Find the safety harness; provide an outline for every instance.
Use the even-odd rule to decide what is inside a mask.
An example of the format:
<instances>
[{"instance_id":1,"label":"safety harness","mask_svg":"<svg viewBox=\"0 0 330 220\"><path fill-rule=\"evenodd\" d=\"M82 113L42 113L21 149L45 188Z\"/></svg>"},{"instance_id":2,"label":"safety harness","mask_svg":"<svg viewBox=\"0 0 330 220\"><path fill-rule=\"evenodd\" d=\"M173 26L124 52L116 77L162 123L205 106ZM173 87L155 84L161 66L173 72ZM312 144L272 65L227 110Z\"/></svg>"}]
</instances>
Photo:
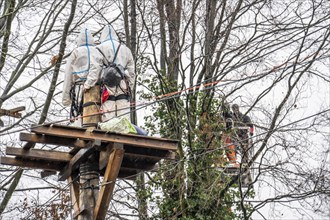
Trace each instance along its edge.
<instances>
[{"instance_id":1,"label":"safety harness","mask_svg":"<svg viewBox=\"0 0 330 220\"><path fill-rule=\"evenodd\" d=\"M125 99L126 100L130 100L130 96L127 94L121 94L117 96L110 95L107 100L114 101Z\"/></svg>"},{"instance_id":2,"label":"safety harness","mask_svg":"<svg viewBox=\"0 0 330 220\"><path fill-rule=\"evenodd\" d=\"M70 90L70 97L72 101L71 104L70 114L70 118L75 118L82 114L83 110L83 91L81 91L84 80L82 80L74 83ZM82 93L82 97L79 101L79 94ZM76 92L76 88L78 88L77 90Z\"/></svg>"}]
</instances>

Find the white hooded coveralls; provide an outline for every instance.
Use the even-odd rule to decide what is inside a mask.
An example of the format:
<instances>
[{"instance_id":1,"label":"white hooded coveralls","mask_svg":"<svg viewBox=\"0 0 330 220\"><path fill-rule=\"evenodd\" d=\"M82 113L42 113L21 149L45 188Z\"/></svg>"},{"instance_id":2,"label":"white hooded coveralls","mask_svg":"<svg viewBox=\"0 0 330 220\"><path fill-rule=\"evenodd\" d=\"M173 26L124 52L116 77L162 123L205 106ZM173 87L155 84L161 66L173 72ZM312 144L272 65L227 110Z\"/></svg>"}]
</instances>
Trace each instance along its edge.
<instances>
[{"instance_id":1,"label":"white hooded coveralls","mask_svg":"<svg viewBox=\"0 0 330 220\"><path fill-rule=\"evenodd\" d=\"M95 46L93 37L89 29L83 29L80 33L77 40L77 46L71 53L67 61L64 74L65 74L64 82L63 87L63 91L62 102L64 106L68 106L74 102L79 106L81 105L82 101L82 97L84 88L89 89L95 85L98 81L102 70L102 56ZM73 100L72 93L69 93L74 86L75 100ZM73 115L74 117L79 115Z\"/></svg>"},{"instance_id":2,"label":"white hooded coveralls","mask_svg":"<svg viewBox=\"0 0 330 220\"><path fill-rule=\"evenodd\" d=\"M102 31L100 39L101 44L97 46L102 52L105 55L106 59L104 57L103 62L106 63L108 61L112 62L117 50L120 43L117 35L111 25L106 25ZM108 120L117 116L126 117L130 122L130 101L126 99L121 99L114 101L112 100L108 100L102 103L102 112L103 110L102 121L108 121ZM133 88L135 77L135 66L133 57L130 49L125 45L122 42L114 62L122 65L125 69L125 76L127 81L130 88ZM128 89L125 80L121 80L120 85L113 87L106 87L111 97L112 96L117 97L122 94L127 94Z\"/></svg>"}]
</instances>

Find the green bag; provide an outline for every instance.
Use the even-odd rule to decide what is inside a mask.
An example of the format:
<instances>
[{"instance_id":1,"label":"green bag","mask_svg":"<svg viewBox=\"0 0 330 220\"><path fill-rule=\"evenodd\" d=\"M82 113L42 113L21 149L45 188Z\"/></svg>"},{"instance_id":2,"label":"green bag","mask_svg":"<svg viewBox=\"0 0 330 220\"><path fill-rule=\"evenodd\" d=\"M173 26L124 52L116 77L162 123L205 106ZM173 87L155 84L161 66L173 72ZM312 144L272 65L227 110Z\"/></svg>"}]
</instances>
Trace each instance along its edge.
<instances>
[{"instance_id":1,"label":"green bag","mask_svg":"<svg viewBox=\"0 0 330 220\"><path fill-rule=\"evenodd\" d=\"M135 128L131 123L126 117L116 117L104 122L100 122L99 125L100 129L104 131L114 132L128 134L137 134L137 132Z\"/></svg>"}]
</instances>

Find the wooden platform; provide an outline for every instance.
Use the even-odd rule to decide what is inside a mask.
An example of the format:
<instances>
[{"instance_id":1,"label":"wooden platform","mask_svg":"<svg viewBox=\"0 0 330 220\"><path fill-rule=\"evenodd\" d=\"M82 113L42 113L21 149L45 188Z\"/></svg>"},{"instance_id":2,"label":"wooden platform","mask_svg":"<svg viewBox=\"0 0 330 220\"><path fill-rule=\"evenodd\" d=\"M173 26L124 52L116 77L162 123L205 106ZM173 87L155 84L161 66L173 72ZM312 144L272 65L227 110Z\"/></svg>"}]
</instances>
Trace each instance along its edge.
<instances>
[{"instance_id":1,"label":"wooden platform","mask_svg":"<svg viewBox=\"0 0 330 220\"><path fill-rule=\"evenodd\" d=\"M73 173L78 169L80 163L84 161L87 157L96 151L100 152L99 168L101 175L103 175L108 161L110 152L117 146L123 146L124 154L118 176L118 178L134 179L137 174L142 171L149 171L155 169L156 164L162 159L175 159L175 152L177 149L178 141L169 139L138 135L111 133L95 129L90 131L82 128L52 124L54 125L33 126L30 133L20 133L20 140L27 142L23 148L19 148L7 147L5 157L0 157L0 164L9 165L59 172L59 180L64 181ZM62 151L48 150L33 148L36 143L40 143L48 145L64 146L66 150Z\"/></svg>"}]
</instances>

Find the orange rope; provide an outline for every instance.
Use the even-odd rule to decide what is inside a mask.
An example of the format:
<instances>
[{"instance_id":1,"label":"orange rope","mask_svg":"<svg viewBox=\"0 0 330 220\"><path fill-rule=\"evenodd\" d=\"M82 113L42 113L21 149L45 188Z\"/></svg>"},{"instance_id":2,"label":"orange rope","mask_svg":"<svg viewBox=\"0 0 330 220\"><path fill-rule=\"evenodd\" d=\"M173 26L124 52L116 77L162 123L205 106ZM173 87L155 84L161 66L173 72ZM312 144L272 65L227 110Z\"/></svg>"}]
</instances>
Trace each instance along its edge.
<instances>
[{"instance_id":1,"label":"orange rope","mask_svg":"<svg viewBox=\"0 0 330 220\"><path fill-rule=\"evenodd\" d=\"M155 97L155 99L160 99L166 97L172 96L173 95L180 94L186 91L191 91L191 90L200 88L202 86L206 87L211 85L215 85L223 80L217 80L219 81L209 82L211 83L206 83L194 86L178 91L165 94L158 96Z\"/></svg>"},{"instance_id":2,"label":"orange rope","mask_svg":"<svg viewBox=\"0 0 330 220\"><path fill-rule=\"evenodd\" d=\"M189 91L200 88L202 86L206 87L210 86L214 86L220 82L230 81L234 82L237 80L217 80L217 81L206 83L201 83L203 84L193 86L182 90L169 93L158 96L155 96L154 99L161 101L160 99L170 97L177 94L180 94L186 91ZM66 122L86 117L90 117L100 115L107 113L114 112L112 111L108 111L104 112L100 112L82 116L80 116L73 118L56 121L51 122L45 124L50 124ZM297 62L292 62L292 64L297 63L301 63L313 56L315 57L320 54L318 53L320 52L314 52L301 60ZM268 70L264 72L266 72L271 71L269 72L274 72L278 70L284 65L288 64L289 62L287 61ZM137 102L135 102L130 104L130 107L137 106ZM13 133L25 130L27 129L20 129L9 133ZM327 53L324 53L319 56L321 56ZM143 102L144 105L147 102ZM257 75L262 75L260 74L259 74ZM153 97L149 98L152 99L152 98ZM35 126L33 127L38 127L36 126ZM0 136L2 136L1 133Z\"/></svg>"}]
</instances>

